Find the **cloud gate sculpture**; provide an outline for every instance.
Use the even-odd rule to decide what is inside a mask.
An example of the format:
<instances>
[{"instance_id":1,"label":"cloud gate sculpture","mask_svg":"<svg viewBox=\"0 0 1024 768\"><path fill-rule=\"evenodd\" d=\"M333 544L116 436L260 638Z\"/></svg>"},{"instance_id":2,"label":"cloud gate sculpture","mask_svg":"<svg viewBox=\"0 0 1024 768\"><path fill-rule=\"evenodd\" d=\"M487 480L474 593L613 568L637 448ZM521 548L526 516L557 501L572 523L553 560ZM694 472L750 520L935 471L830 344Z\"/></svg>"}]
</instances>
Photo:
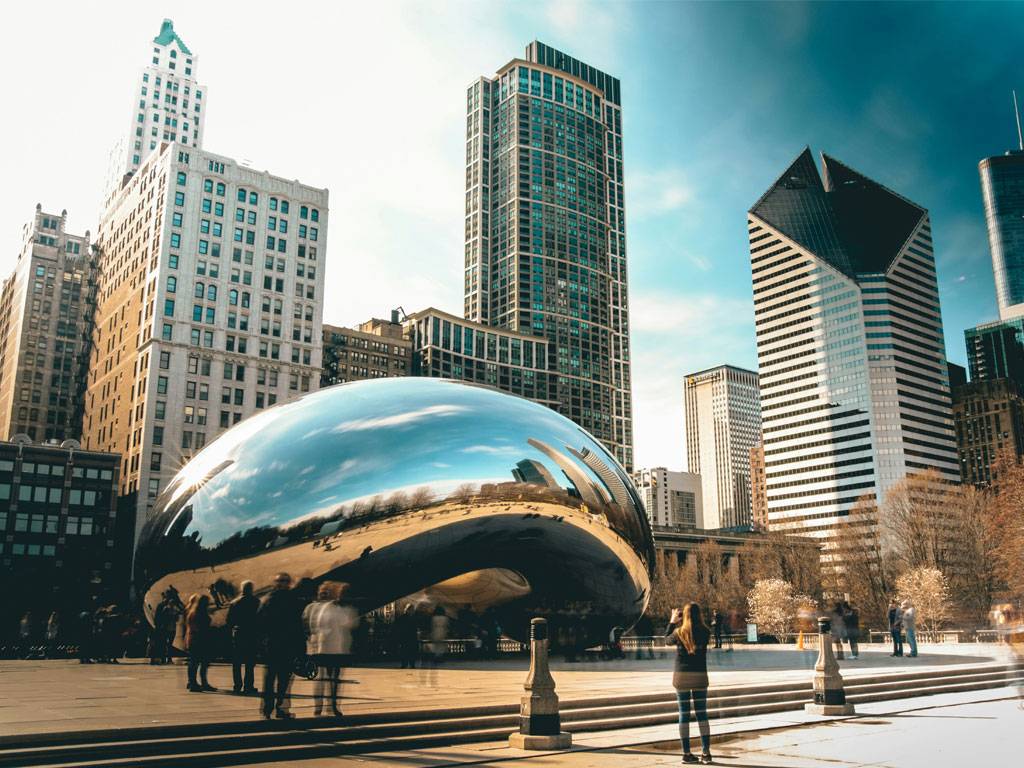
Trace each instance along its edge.
<instances>
[{"instance_id":1,"label":"cloud gate sculpture","mask_svg":"<svg viewBox=\"0 0 1024 768\"><path fill-rule=\"evenodd\" d=\"M601 641L612 626L630 627L647 605L654 554L651 534L643 507L626 472L596 440L572 422L540 404L484 387L428 378L399 378L338 385L256 414L225 433L186 464L161 495L141 535L136 556L136 582L150 620L163 592L171 587L183 597L204 591L212 596L215 623L223 623L226 608L244 580L254 581L258 595L268 591L275 572L286 571L310 594L323 579L349 582L353 598L364 613L416 593L452 607L493 608L507 634L526 638L530 617L546 614L556 625L561 617L584 612L587 641Z\"/></svg>"}]
</instances>

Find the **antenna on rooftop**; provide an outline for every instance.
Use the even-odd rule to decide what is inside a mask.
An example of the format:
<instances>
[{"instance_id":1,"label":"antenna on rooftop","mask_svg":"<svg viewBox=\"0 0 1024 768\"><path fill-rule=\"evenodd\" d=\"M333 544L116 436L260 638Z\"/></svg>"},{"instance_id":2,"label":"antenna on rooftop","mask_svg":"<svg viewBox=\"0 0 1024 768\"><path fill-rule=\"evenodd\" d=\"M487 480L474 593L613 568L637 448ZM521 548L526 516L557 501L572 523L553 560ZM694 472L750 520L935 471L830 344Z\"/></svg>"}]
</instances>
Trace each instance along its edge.
<instances>
[{"instance_id":1,"label":"antenna on rooftop","mask_svg":"<svg viewBox=\"0 0 1024 768\"><path fill-rule=\"evenodd\" d=\"M1012 91L1018 135L1019 149L1024 151L1024 137L1022 137L1020 114L1015 90Z\"/></svg>"}]
</instances>

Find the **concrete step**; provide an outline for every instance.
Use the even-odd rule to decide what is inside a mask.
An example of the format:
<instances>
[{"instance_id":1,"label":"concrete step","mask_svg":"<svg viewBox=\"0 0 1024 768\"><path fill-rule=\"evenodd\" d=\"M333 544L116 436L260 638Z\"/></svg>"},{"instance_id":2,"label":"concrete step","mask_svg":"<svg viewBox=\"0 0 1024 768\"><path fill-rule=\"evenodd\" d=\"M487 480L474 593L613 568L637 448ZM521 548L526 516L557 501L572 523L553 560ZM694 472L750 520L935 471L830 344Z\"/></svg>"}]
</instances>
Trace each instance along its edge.
<instances>
[{"instance_id":1,"label":"concrete step","mask_svg":"<svg viewBox=\"0 0 1024 768\"><path fill-rule=\"evenodd\" d=\"M518 707L510 704L485 707L353 715L340 725L330 718L289 721L249 721L192 726L131 729L101 733L45 734L0 739L0 767L89 765L132 766L180 766L237 765L464 743L505 739L518 725ZM847 678L847 696L853 703L995 688L1024 683L1021 673L1005 666L993 665L947 670ZM603 697L562 702L563 728L572 732L616 730L674 723L678 717L674 693L670 691L622 697ZM713 688L709 691L709 717L719 719L797 710L812 698L810 681L745 687Z\"/></svg>"}]
</instances>

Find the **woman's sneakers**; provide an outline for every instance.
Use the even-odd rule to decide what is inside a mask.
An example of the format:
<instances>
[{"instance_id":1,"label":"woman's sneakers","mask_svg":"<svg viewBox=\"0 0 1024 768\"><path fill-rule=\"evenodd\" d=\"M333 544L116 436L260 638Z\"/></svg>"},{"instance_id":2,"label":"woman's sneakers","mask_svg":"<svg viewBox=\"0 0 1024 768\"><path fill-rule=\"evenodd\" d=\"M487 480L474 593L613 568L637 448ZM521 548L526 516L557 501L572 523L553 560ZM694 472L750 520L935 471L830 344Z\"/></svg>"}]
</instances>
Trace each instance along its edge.
<instances>
[{"instance_id":1,"label":"woman's sneakers","mask_svg":"<svg viewBox=\"0 0 1024 768\"><path fill-rule=\"evenodd\" d=\"M699 761L697 757L691 753L688 752L683 754L682 761L684 763L698 763Z\"/></svg>"},{"instance_id":2,"label":"woman's sneakers","mask_svg":"<svg viewBox=\"0 0 1024 768\"><path fill-rule=\"evenodd\" d=\"M705 752L701 755L699 763L704 764L712 764L713 762L712 756L709 752Z\"/></svg>"}]
</instances>

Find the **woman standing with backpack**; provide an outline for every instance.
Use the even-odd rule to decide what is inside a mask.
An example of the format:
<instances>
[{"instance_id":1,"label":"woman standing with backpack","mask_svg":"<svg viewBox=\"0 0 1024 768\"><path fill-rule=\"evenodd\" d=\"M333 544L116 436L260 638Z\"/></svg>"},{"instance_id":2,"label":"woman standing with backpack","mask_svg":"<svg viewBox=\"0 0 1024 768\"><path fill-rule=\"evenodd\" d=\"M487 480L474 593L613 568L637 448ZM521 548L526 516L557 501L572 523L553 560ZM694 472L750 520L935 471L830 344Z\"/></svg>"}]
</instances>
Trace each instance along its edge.
<instances>
[{"instance_id":1,"label":"woman standing with backpack","mask_svg":"<svg viewBox=\"0 0 1024 768\"><path fill-rule=\"evenodd\" d=\"M707 690L709 684L707 670L707 649L710 636L710 631L702 619L700 605L690 602L682 609L674 609L666 633L668 643L677 646L673 684L676 691L679 708L679 727L684 763L695 763L712 764L712 757L710 751L710 733L707 715ZM702 746L702 754L699 760L691 753L689 733L691 699L699 728Z\"/></svg>"}]
</instances>

